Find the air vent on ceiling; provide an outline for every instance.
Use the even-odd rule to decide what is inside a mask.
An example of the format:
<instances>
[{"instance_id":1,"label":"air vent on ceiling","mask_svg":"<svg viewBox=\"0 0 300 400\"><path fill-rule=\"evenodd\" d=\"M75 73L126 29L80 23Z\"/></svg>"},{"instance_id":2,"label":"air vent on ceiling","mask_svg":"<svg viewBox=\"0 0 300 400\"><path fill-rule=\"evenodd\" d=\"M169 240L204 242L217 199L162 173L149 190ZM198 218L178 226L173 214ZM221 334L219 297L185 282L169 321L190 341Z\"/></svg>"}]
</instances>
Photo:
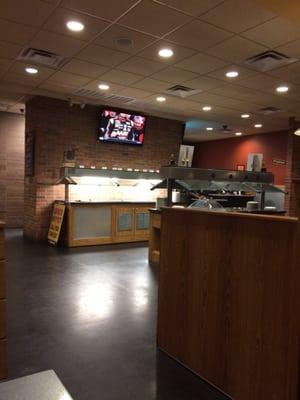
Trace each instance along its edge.
<instances>
[{"instance_id":1,"label":"air vent on ceiling","mask_svg":"<svg viewBox=\"0 0 300 400\"><path fill-rule=\"evenodd\" d=\"M219 129L218 130L218 131L223 133L230 132L233 130L227 126L229 125L225 124L221 126L223 127Z\"/></svg>"},{"instance_id":2,"label":"air vent on ceiling","mask_svg":"<svg viewBox=\"0 0 300 400\"><path fill-rule=\"evenodd\" d=\"M183 98L185 98L201 92L201 90L197 90L192 88L180 85L176 85L167 89L164 93L167 94Z\"/></svg>"},{"instance_id":3,"label":"air vent on ceiling","mask_svg":"<svg viewBox=\"0 0 300 400\"><path fill-rule=\"evenodd\" d=\"M281 112L281 110L275 107L269 106L270 107L266 107L256 110L260 113L261 113L265 115L275 114L276 113Z\"/></svg>"},{"instance_id":4,"label":"air vent on ceiling","mask_svg":"<svg viewBox=\"0 0 300 400\"><path fill-rule=\"evenodd\" d=\"M249 58L245 62L246 65L262 72L269 71L283 66L294 62L298 61L296 58L292 58L285 55L276 51L267 51Z\"/></svg>"},{"instance_id":5,"label":"air vent on ceiling","mask_svg":"<svg viewBox=\"0 0 300 400\"><path fill-rule=\"evenodd\" d=\"M75 95L89 98L93 99L97 99L104 100L108 102L122 104L129 104L135 101L136 99L131 97L127 97L114 94L108 94L102 93L98 91L88 90L90 89L80 88L82 89L77 89L74 93Z\"/></svg>"},{"instance_id":6,"label":"air vent on ceiling","mask_svg":"<svg viewBox=\"0 0 300 400\"><path fill-rule=\"evenodd\" d=\"M27 47L27 48L23 49L19 55L18 58L20 60L24 60L33 64L40 64L45 65L51 67L61 67L66 61L66 59L59 55L52 52L40 49L31 48Z\"/></svg>"}]
</instances>

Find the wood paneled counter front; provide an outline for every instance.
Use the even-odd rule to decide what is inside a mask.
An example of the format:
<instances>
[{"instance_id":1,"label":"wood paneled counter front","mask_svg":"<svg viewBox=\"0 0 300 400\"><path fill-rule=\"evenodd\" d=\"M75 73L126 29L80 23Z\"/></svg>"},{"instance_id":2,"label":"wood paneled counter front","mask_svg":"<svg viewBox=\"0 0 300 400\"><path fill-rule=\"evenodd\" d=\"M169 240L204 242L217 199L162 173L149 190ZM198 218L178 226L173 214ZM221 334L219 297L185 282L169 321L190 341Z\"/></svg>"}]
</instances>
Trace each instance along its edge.
<instances>
[{"instance_id":1,"label":"wood paneled counter front","mask_svg":"<svg viewBox=\"0 0 300 400\"><path fill-rule=\"evenodd\" d=\"M149 238L149 208L155 204L151 202L110 201L112 202L75 202L67 203L66 225L63 230L63 236L64 242L68 247L128 242L147 241Z\"/></svg>"},{"instance_id":2,"label":"wood paneled counter front","mask_svg":"<svg viewBox=\"0 0 300 400\"><path fill-rule=\"evenodd\" d=\"M236 400L299 400L300 376L299 371L300 359L299 352L300 330L300 264L299 221L294 218L185 209L163 208L162 213L158 321L158 346L180 362Z\"/></svg>"}]
</instances>

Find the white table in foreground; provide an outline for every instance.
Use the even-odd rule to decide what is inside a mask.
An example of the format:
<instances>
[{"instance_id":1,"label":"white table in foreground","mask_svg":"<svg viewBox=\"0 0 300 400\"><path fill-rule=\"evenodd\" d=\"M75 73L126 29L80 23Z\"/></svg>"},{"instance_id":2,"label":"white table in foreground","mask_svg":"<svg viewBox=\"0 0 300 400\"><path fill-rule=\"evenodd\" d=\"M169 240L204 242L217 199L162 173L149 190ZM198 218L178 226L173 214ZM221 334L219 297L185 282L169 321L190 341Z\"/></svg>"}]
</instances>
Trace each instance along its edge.
<instances>
[{"instance_id":1,"label":"white table in foreground","mask_svg":"<svg viewBox=\"0 0 300 400\"><path fill-rule=\"evenodd\" d=\"M0 400L73 400L53 370L49 370L20 378L1 383L0 384Z\"/></svg>"}]
</instances>

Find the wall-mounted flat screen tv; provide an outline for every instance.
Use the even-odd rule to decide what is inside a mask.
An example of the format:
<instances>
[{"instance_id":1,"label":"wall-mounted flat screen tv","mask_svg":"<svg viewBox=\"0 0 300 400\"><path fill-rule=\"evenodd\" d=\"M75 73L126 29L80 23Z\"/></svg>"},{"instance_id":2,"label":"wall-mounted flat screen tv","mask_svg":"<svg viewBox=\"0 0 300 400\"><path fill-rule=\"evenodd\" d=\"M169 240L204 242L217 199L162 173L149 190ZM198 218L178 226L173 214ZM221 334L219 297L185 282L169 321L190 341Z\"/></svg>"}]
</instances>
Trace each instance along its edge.
<instances>
[{"instance_id":1,"label":"wall-mounted flat screen tv","mask_svg":"<svg viewBox=\"0 0 300 400\"><path fill-rule=\"evenodd\" d=\"M123 143L137 145L142 145L144 141L144 136L146 120L146 117L137 113L122 111L118 111L109 109L105 109L101 111L99 129L98 140L102 142L110 142Z\"/></svg>"}]
</instances>

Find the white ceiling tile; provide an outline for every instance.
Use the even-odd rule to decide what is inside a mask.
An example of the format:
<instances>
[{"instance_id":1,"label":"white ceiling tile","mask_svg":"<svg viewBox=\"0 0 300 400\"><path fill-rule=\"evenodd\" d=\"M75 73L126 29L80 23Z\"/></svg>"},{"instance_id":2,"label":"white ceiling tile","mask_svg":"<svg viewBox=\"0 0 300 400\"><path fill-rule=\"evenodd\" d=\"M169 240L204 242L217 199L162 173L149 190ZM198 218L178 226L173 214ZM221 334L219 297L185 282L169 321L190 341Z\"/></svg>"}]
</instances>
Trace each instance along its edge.
<instances>
[{"instance_id":1,"label":"white ceiling tile","mask_svg":"<svg viewBox=\"0 0 300 400\"><path fill-rule=\"evenodd\" d=\"M14 63L10 69L10 72L23 75L27 77L29 76L27 72L26 74L25 68L32 65L22 61L16 61ZM33 77L41 80L45 79L52 75L56 71L53 69L42 66L37 66L38 70L38 74Z\"/></svg>"},{"instance_id":2,"label":"white ceiling tile","mask_svg":"<svg viewBox=\"0 0 300 400\"><path fill-rule=\"evenodd\" d=\"M0 57L6 58L8 59L12 59L16 58L22 49L22 46L6 42L2 41L0 41Z\"/></svg>"},{"instance_id":3,"label":"white ceiling tile","mask_svg":"<svg viewBox=\"0 0 300 400\"><path fill-rule=\"evenodd\" d=\"M205 54L199 53L180 62L174 65L177 67L190 71L201 74L204 74L225 66L227 62L211 56Z\"/></svg>"},{"instance_id":4,"label":"white ceiling tile","mask_svg":"<svg viewBox=\"0 0 300 400\"><path fill-rule=\"evenodd\" d=\"M202 50L214 45L232 36L232 34L222 29L218 28L214 26L198 20L194 20L166 36L166 39L190 48L193 48L197 50Z\"/></svg>"},{"instance_id":5,"label":"white ceiling tile","mask_svg":"<svg viewBox=\"0 0 300 400\"><path fill-rule=\"evenodd\" d=\"M159 80L168 82L176 84L179 84L183 82L197 77L199 75L198 74L188 71L173 67L169 67L156 73L152 75L152 78Z\"/></svg>"},{"instance_id":6,"label":"white ceiling tile","mask_svg":"<svg viewBox=\"0 0 300 400\"><path fill-rule=\"evenodd\" d=\"M247 30L276 16L275 13L263 7L251 0L227 0L205 14L201 16L201 19L232 32L238 33Z\"/></svg>"},{"instance_id":7,"label":"white ceiling tile","mask_svg":"<svg viewBox=\"0 0 300 400\"><path fill-rule=\"evenodd\" d=\"M179 12L149 0L144 0L118 21L122 25L148 33L159 36L163 35L181 25L189 21L192 18Z\"/></svg>"},{"instance_id":8,"label":"white ceiling tile","mask_svg":"<svg viewBox=\"0 0 300 400\"><path fill-rule=\"evenodd\" d=\"M114 24L108 29L95 39L94 43L120 51L126 52L130 54L134 54L136 53L146 46L157 40L152 36L123 27L119 25ZM130 39L132 40L132 44L128 46L122 46L115 40L120 38Z\"/></svg>"},{"instance_id":9,"label":"white ceiling tile","mask_svg":"<svg viewBox=\"0 0 300 400\"><path fill-rule=\"evenodd\" d=\"M256 55L269 49L242 37L236 36L204 51L207 53L225 60L235 63L244 63L248 58Z\"/></svg>"},{"instance_id":10,"label":"white ceiling tile","mask_svg":"<svg viewBox=\"0 0 300 400\"><path fill-rule=\"evenodd\" d=\"M165 66L164 64L144 59L145 58L137 57L131 57L130 59L124 62L117 67L120 69L129 72L144 75L142 76L147 76L152 74L166 67Z\"/></svg>"},{"instance_id":11,"label":"white ceiling tile","mask_svg":"<svg viewBox=\"0 0 300 400\"><path fill-rule=\"evenodd\" d=\"M104 81L100 76L100 78L89 82L89 83L84 86L84 87L88 89L97 91L101 93L110 94L117 94L122 91L125 87L124 85L117 84L112 82ZM104 92L99 89L98 86L98 85L102 83L105 83L109 85L110 87L110 89L109 90Z\"/></svg>"},{"instance_id":12,"label":"white ceiling tile","mask_svg":"<svg viewBox=\"0 0 300 400\"><path fill-rule=\"evenodd\" d=\"M279 46L300 38L300 27L293 23L282 18L278 17L264 23L260 25L243 33L242 35L247 38L251 40L255 41L265 46L272 48Z\"/></svg>"},{"instance_id":13,"label":"white ceiling tile","mask_svg":"<svg viewBox=\"0 0 300 400\"><path fill-rule=\"evenodd\" d=\"M191 0L187 1L179 0L164 0L160 2L167 5L190 14L194 16L198 16L208 11L224 1L225 0Z\"/></svg>"},{"instance_id":14,"label":"white ceiling tile","mask_svg":"<svg viewBox=\"0 0 300 400\"><path fill-rule=\"evenodd\" d=\"M284 45L276 48L276 51L280 52L290 57L294 57L298 59L300 59L300 39L294 41Z\"/></svg>"},{"instance_id":15,"label":"white ceiling tile","mask_svg":"<svg viewBox=\"0 0 300 400\"><path fill-rule=\"evenodd\" d=\"M232 108L239 107L245 103L240 100L234 99L215 94L213 94L209 92L203 92L205 93L201 93L191 96L191 100L202 103L203 104L209 104L217 106L224 106Z\"/></svg>"},{"instance_id":16,"label":"white ceiling tile","mask_svg":"<svg viewBox=\"0 0 300 400\"><path fill-rule=\"evenodd\" d=\"M169 42L165 40L161 40L149 46L138 54L140 57L144 57L151 60L161 62L167 64L173 64L181 60L196 54L196 50L189 49L173 43ZM174 55L169 58L163 58L158 55L159 50L164 48L168 48L174 51Z\"/></svg>"},{"instance_id":17,"label":"white ceiling tile","mask_svg":"<svg viewBox=\"0 0 300 400\"><path fill-rule=\"evenodd\" d=\"M63 35L56 34L51 32L44 31L40 31L35 37L31 43L31 47L48 51L53 52L60 55L64 57L69 57L73 55L81 49L85 43L83 41Z\"/></svg>"},{"instance_id":18,"label":"white ceiling tile","mask_svg":"<svg viewBox=\"0 0 300 400\"><path fill-rule=\"evenodd\" d=\"M50 83L61 83L66 85L75 86L73 87L83 86L87 84L90 80L91 79L80 75L76 75L74 74L61 71L58 71L49 78L48 78L47 82Z\"/></svg>"},{"instance_id":19,"label":"white ceiling tile","mask_svg":"<svg viewBox=\"0 0 300 400\"><path fill-rule=\"evenodd\" d=\"M104 0L62 0L62 6L76 10L78 10L94 16L96 16L113 21L118 18L138 1L136 0L110 0L109 3Z\"/></svg>"},{"instance_id":20,"label":"white ceiling tile","mask_svg":"<svg viewBox=\"0 0 300 400\"><path fill-rule=\"evenodd\" d=\"M228 83L232 82L233 83L245 78L249 76L252 76L258 73L254 70L248 69L240 66L238 65L232 64L225 67L214 71L207 74L207 76L222 80ZM228 73L230 71L235 71L239 73L238 77L232 78L228 78L226 75L227 71Z\"/></svg>"},{"instance_id":21,"label":"white ceiling tile","mask_svg":"<svg viewBox=\"0 0 300 400\"><path fill-rule=\"evenodd\" d=\"M0 36L2 40L6 40L12 43L23 45L29 42L37 31L35 28L18 23L1 19L0 20Z\"/></svg>"},{"instance_id":22,"label":"white ceiling tile","mask_svg":"<svg viewBox=\"0 0 300 400\"><path fill-rule=\"evenodd\" d=\"M269 72L270 75L275 76L285 81L287 79L289 80L288 81L293 83L300 84L300 62L295 62L284 67L270 71Z\"/></svg>"},{"instance_id":23,"label":"white ceiling tile","mask_svg":"<svg viewBox=\"0 0 300 400\"><path fill-rule=\"evenodd\" d=\"M144 90L154 92L161 92L169 88L169 86L170 86L168 82L159 81L154 79L148 78L146 78L136 83L132 84L132 88L133 87Z\"/></svg>"},{"instance_id":24,"label":"white ceiling tile","mask_svg":"<svg viewBox=\"0 0 300 400\"><path fill-rule=\"evenodd\" d=\"M101 76L101 80L103 80L123 85L130 85L144 78L143 77L143 76L116 69L112 69Z\"/></svg>"},{"instance_id":25,"label":"white ceiling tile","mask_svg":"<svg viewBox=\"0 0 300 400\"><path fill-rule=\"evenodd\" d=\"M125 60L128 56L128 54L123 52L117 51L104 47L96 45L90 44L77 55L77 58L86 61L93 63L100 64L100 65L113 67Z\"/></svg>"},{"instance_id":26,"label":"white ceiling tile","mask_svg":"<svg viewBox=\"0 0 300 400\"><path fill-rule=\"evenodd\" d=\"M134 98L143 99L151 95L151 92L135 88L127 87L120 90L120 94L124 96L132 97Z\"/></svg>"},{"instance_id":27,"label":"white ceiling tile","mask_svg":"<svg viewBox=\"0 0 300 400\"><path fill-rule=\"evenodd\" d=\"M262 73L259 73L254 76L239 80L237 83L238 85L248 87L246 88L261 90L273 89L275 92L275 90L279 83L278 79Z\"/></svg>"},{"instance_id":28,"label":"white ceiling tile","mask_svg":"<svg viewBox=\"0 0 300 400\"><path fill-rule=\"evenodd\" d=\"M36 87L41 81L42 80L35 77L18 74L11 72L6 72L3 78L6 82L11 82L22 85L28 87Z\"/></svg>"},{"instance_id":29,"label":"white ceiling tile","mask_svg":"<svg viewBox=\"0 0 300 400\"><path fill-rule=\"evenodd\" d=\"M1 72L7 70L12 63L14 61L10 60L12 59L0 58L0 70Z\"/></svg>"},{"instance_id":30,"label":"white ceiling tile","mask_svg":"<svg viewBox=\"0 0 300 400\"><path fill-rule=\"evenodd\" d=\"M50 14L54 7L54 5L41 0L33 0L19 1L15 2L10 0L0 0L0 14L2 18L9 20L18 22L35 27L39 27L46 19Z\"/></svg>"},{"instance_id":31,"label":"white ceiling tile","mask_svg":"<svg viewBox=\"0 0 300 400\"><path fill-rule=\"evenodd\" d=\"M62 71L70 72L79 75L81 75L92 78L96 78L98 77L108 70L108 67L102 66L97 64L91 63L77 59L73 58L68 63L63 66Z\"/></svg>"},{"instance_id":32,"label":"white ceiling tile","mask_svg":"<svg viewBox=\"0 0 300 400\"><path fill-rule=\"evenodd\" d=\"M103 20L96 18L71 10L63 8L57 8L47 21L42 29L57 33L66 35L82 40L90 40L109 26L109 23ZM84 30L80 32L73 32L69 30L66 26L66 22L74 20L81 22L84 26Z\"/></svg>"},{"instance_id":33,"label":"white ceiling tile","mask_svg":"<svg viewBox=\"0 0 300 400\"><path fill-rule=\"evenodd\" d=\"M72 95L72 94L76 88L76 87L68 85L61 83L51 82L45 81L38 86L38 89L44 89L48 91L52 91L55 95L56 93L60 94L64 94L69 96Z\"/></svg>"},{"instance_id":34,"label":"white ceiling tile","mask_svg":"<svg viewBox=\"0 0 300 400\"><path fill-rule=\"evenodd\" d=\"M198 90L205 91L219 87L223 85L223 82L219 80L203 76L201 76L191 80L185 81L184 84L185 86Z\"/></svg>"}]
</instances>

